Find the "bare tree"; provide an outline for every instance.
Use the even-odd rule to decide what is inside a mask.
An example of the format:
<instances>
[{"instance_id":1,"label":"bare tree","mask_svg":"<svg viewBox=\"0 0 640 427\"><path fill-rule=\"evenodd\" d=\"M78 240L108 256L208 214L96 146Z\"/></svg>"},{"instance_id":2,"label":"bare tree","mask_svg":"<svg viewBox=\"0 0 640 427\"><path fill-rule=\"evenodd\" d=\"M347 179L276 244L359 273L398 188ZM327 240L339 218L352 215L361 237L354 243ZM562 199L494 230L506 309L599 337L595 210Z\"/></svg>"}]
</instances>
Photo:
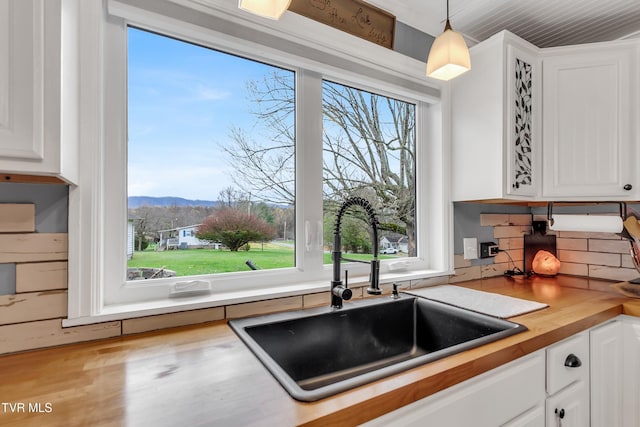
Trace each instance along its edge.
<instances>
[{"instance_id":1,"label":"bare tree","mask_svg":"<svg viewBox=\"0 0 640 427\"><path fill-rule=\"evenodd\" d=\"M237 127L230 130L230 143L220 145L228 155L237 172L232 178L235 184L246 193L250 193L260 200L274 204L293 205L295 194L295 153L294 146L295 134L294 119L295 107L294 74L283 70L271 73L260 82L252 81L247 82L247 91L255 108L253 112L260 126L260 141L253 138L243 129Z\"/></svg>"},{"instance_id":2,"label":"bare tree","mask_svg":"<svg viewBox=\"0 0 640 427\"><path fill-rule=\"evenodd\" d=\"M381 228L407 235L409 240L409 255L415 255L415 105L399 100L325 81L323 86L324 136L324 176L325 197L330 200L339 200L349 195L358 194L370 200L380 214Z\"/></svg>"},{"instance_id":3,"label":"bare tree","mask_svg":"<svg viewBox=\"0 0 640 427\"><path fill-rule=\"evenodd\" d=\"M360 195L370 200L380 214L381 228L407 235L409 239L409 255L415 255L415 105L406 102L329 82L323 82L324 131L323 136L323 156L325 205L336 203L350 195ZM243 190L272 203L293 205L295 197L294 189L295 139L294 124L295 102L294 78L291 72L273 72L261 80L249 82L247 88L257 121L269 134L260 133L259 142L239 128L232 129L229 143L221 146L239 172L233 182Z\"/></svg>"}]
</instances>

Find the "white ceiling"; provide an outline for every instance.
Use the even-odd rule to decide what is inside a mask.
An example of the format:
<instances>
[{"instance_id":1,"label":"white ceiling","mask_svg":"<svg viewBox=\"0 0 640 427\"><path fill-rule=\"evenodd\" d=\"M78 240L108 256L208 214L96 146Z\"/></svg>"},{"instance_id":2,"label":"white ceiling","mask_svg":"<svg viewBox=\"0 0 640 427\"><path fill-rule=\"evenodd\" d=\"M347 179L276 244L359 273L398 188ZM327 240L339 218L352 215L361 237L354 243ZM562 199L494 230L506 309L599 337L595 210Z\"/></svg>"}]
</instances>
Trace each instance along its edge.
<instances>
[{"instance_id":1,"label":"white ceiling","mask_svg":"<svg viewBox=\"0 0 640 427\"><path fill-rule=\"evenodd\" d=\"M640 36L640 0L450 0L450 19L453 29L462 33L472 44L483 40L504 29L508 30L539 47L550 47L612 40ZM366 0L370 3L395 15L397 20L432 35L436 36L442 32L446 15L446 0Z\"/></svg>"}]
</instances>

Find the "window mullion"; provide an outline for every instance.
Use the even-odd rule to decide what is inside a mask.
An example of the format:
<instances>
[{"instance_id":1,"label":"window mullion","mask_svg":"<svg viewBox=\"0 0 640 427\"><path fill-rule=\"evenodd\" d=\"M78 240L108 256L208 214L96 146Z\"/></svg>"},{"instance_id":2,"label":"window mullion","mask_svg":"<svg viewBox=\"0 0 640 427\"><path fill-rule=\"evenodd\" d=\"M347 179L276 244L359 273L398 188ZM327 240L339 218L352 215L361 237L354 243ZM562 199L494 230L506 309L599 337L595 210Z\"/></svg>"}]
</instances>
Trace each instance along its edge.
<instances>
[{"instance_id":1,"label":"window mullion","mask_svg":"<svg viewBox=\"0 0 640 427\"><path fill-rule=\"evenodd\" d=\"M316 275L322 271L323 261L322 194L322 77L317 73L303 70L296 73L296 251L296 266L310 276Z\"/></svg>"}]
</instances>

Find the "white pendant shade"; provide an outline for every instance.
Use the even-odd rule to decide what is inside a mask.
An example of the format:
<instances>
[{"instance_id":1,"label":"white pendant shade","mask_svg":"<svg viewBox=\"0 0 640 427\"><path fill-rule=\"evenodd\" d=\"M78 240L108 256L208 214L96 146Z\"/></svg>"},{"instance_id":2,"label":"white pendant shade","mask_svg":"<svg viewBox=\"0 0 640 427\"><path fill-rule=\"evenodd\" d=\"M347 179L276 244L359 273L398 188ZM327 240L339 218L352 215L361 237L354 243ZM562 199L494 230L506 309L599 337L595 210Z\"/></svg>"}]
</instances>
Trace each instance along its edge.
<instances>
[{"instance_id":1,"label":"white pendant shade","mask_svg":"<svg viewBox=\"0 0 640 427\"><path fill-rule=\"evenodd\" d=\"M463 37L460 33L453 31L448 24L444 32L434 40L429 53L427 63L427 76L445 81L454 78L471 69L469 51Z\"/></svg>"},{"instance_id":2,"label":"white pendant shade","mask_svg":"<svg viewBox=\"0 0 640 427\"><path fill-rule=\"evenodd\" d=\"M276 20L279 19L288 8L292 0L239 0L239 8L263 17Z\"/></svg>"}]
</instances>

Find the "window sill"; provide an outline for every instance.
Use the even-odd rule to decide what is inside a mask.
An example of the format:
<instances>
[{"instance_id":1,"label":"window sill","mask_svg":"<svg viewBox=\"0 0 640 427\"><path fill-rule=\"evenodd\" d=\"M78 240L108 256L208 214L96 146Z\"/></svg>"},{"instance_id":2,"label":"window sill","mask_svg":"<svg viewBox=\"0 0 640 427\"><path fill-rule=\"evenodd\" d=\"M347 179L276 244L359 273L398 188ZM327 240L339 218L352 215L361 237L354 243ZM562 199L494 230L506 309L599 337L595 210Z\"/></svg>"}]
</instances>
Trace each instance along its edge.
<instances>
[{"instance_id":1,"label":"window sill","mask_svg":"<svg viewBox=\"0 0 640 427\"><path fill-rule=\"evenodd\" d=\"M312 282L269 287L231 292L221 292L204 296L175 298L127 304L116 304L103 307L100 313L96 315L63 320L62 327L68 327L157 315L238 304L325 292L329 292L329 283L325 280ZM395 282L424 279L441 276L444 272L437 272L429 270L416 270L410 272L382 274L380 278L380 285L389 284ZM362 276L351 278L349 285L353 287L361 287L368 283L367 277Z\"/></svg>"}]
</instances>

